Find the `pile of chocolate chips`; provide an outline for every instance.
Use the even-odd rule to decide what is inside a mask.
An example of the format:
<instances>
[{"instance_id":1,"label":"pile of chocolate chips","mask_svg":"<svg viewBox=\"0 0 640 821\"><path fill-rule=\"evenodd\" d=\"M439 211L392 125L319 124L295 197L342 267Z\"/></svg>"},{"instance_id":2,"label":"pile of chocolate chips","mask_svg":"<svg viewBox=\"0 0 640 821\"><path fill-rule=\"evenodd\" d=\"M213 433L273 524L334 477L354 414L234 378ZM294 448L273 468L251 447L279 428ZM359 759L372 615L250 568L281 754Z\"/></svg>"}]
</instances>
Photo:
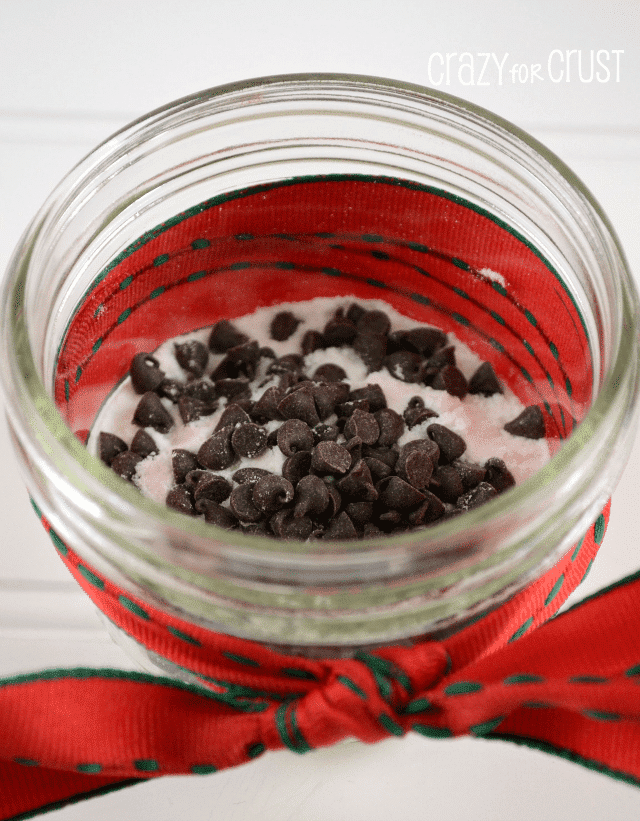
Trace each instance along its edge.
<instances>
[{"instance_id":1,"label":"pile of chocolate chips","mask_svg":"<svg viewBox=\"0 0 640 821\"><path fill-rule=\"evenodd\" d=\"M239 331L232 323L223 319L212 328L207 346L196 340L175 344L175 357L185 373L184 382L167 378L152 353L138 353L131 362L130 375L134 389L142 395L132 420L140 427L129 446L115 434L99 433L100 458L122 477L134 482L138 463L159 451L148 428L167 434L175 422L160 399L167 398L177 405L183 424L213 414L223 396L227 402L215 428L196 453L181 449L171 452L175 483L166 496L167 506L222 527L288 540L366 538L423 527L477 507L516 484L503 460L491 457L483 466L462 460L467 445L461 436L435 421L421 428L418 436L399 447L398 441L405 431L439 415L415 395L401 415L389 408L382 388L374 383L352 390L338 364L325 364L306 374L304 355L321 348L351 346L373 373L385 367L398 380L444 390L462 399L467 393L490 395L503 391L489 362L483 363L468 382L456 365L454 350L441 330L425 326L394 332L387 314L355 304L338 310L322 331L310 330L302 338L300 352L279 357ZM228 479L216 472L231 468L242 458L256 457L270 448L279 448L285 458L281 475L256 467L241 467ZM540 407L533 405L504 427L515 435L538 439L546 434ZM274 316L270 330L273 340L285 341L295 332L300 321L288 310ZM267 387L256 401L251 398L259 364L266 358ZM205 375L211 352L223 356L209 376ZM268 433L265 422L281 423Z\"/></svg>"}]
</instances>

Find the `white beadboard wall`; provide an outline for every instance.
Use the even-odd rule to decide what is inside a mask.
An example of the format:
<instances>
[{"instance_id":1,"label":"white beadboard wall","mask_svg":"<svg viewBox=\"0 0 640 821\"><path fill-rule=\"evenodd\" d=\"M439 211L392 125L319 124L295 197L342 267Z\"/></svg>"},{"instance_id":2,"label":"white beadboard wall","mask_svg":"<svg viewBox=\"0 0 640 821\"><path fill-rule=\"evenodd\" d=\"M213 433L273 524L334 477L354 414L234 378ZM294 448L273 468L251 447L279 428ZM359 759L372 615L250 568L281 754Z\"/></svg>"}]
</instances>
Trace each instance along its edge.
<instances>
[{"instance_id":1,"label":"white beadboard wall","mask_svg":"<svg viewBox=\"0 0 640 821\"><path fill-rule=\"evenodd\" d=\"M576 171L604 207L621 240L635 276L640 283L640 161L640 7L634 2L544 2L516 5L505 0L443 3L391 0L262 3L255 0L181 3L113 0L107 5L65 0L50 5L35 0L0 0L0 270L4 269L23 230L53 186L84 154L126 122L168 101L206 87L242 78L288 72L331 71L380 75L438 87L493 110L531 132ZM466 821L529 821L543 816L550 821L632 819L640 814L640 791L558 759L503 743L464 739L445 743L410 736L371 747L350 744L300 757L287 753L269 754L248 766L202 778L162 779L50 813L51 821L123 818L152 821L177 819L247 821L259 815L266 821L420 821L428 817ZM55 666L90 665L132 667L130 660L109 640L93 608L69 577L34 516L17 473L4 423L0 430L0 504L4 542L0 554L0 676ZM640 568L640 515L636 492L640 484L640 444L638 440L613 501L612 517L604 548L578 598ZM600 73L587 82L592 52Z\"/></svg>"}]
</instances>

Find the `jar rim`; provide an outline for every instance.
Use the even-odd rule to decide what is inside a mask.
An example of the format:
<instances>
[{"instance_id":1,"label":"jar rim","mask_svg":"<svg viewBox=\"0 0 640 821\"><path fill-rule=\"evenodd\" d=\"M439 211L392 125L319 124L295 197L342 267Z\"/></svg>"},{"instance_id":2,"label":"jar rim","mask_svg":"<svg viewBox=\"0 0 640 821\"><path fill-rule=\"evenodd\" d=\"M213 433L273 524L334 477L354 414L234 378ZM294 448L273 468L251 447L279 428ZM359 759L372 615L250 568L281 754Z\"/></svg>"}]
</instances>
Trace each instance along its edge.
<instances>
[{"instance_id":1,"label":"jar rim","mask_svg":"<svg viewBox=\"0 0 640 821\"><path fill-rule=\"evenodd\" d=\"M6 400L23 427L32 423L20 411L21 400L26 397L39 418L38 424L73 459L75 480L83 489L96 484L108 506L119 506L121 514L131 513L162 524L171 531L202 539L213 538L229 554L267 556L316 561L318 548L306 543L232 533L190 518L146 498L124 480L116 476L83 446L67 426L41 379L24 324L24 299L31 252L38 240L39 231L59 191L70 184L73 191L80 191L90 170L91 160L125 139L131 139L147 126L213 99L277 89L299 89L333 91L354 89L411 100L424 106L436 105L462 112L480 127L486 124L525 145L541 160L551 166L590 208L612 242L616 255L618 328L633 328L635 333L618 333L611 365L583 421L541 470L518 486L466 514L429 527L429 541L436 543L476 532L523 506L526 501L545 498L552 488L558 488L571 467L581 460L590 443L597 442L604 424L614 408L620 422L638 417L638 296L614 230L599 204L575 174L553 153L521 129L488 110L439 90L379 77L333 73L304 73L253 78L210 88L169 103L131 122L96 148L65 177L45 203L25 233L6 274L3 289L4 314L2 318L5 354L1 368ZM346 555L353 561L376 560L376 554L393 552L401 543L403 551L425 541L424 530L372 540L323 543L323 556ZM596 491L592 507L602 506L612 489L610 482ZM577 491L566 497L563 510L567 515L578 502ZM13 384L18 376L23 383L20 399ZM514 554L522 545L507 547ZM498 553L496 561L509 554Z\"/></svg>"}]
</instances>

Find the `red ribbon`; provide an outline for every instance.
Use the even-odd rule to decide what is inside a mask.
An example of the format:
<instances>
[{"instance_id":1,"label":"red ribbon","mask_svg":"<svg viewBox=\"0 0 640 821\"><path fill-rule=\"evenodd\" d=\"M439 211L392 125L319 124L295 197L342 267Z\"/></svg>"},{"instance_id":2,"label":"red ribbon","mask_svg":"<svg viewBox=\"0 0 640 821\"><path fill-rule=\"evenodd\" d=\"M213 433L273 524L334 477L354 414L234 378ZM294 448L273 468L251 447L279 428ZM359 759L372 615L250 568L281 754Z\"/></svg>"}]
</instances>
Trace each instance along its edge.
<instances>
[{"instance_id":1,"label":"red ribbon","mask_svg":"<svg viewBox=\"0 0 640 821\"><path fill-rule=\"evenodd\" d=\"M537 581L486 616L442 642L422 642L410 647L390 646L349 659L316 660L279 654L257 643L210 632L178 620L129 595L95 573L51 532L52 539L75 578L108 617L142 644L194 673L200 684L191 685L149 675L111 670L50 670L0 681L0 819L15 819L145 779L170 774L207 773L247 762L266 751L287 748L299 754L352 736L368 744L413 731L436 739L469 734L530 745L563 756L637 785L640 778L640 574L627 578L557 617L551 618L588 570L604 534L608 506L582 542Z\"/></svg>"}]
</instances>

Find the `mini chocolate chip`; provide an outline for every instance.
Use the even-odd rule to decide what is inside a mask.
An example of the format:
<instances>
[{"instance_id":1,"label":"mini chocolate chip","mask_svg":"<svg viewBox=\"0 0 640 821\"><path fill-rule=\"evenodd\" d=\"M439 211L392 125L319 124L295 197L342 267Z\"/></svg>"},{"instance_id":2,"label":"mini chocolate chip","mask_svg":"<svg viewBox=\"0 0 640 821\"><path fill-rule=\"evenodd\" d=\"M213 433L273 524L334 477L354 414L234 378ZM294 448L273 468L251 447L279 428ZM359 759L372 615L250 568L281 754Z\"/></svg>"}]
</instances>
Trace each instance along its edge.
<instances>
[{"instance_id":1,"label":"mini chocolate chip","mask_svg":"<svg viewBox=\"0 0 640 821\"><path fill-rule=\"evenodd\" d=\"M333 476L329 476L324 479L326 485L329 493L329 503L327 508L324 512L323 518L328 520L337 515L341 508L342 503L342 499L341 495L335 486Z\"/></svg>"},{"instance_id":2,"label":"mini chocolate chip","mask_svg":"<svg viewBox=\"0 0 640 821\"><path fill-rule=\"evenodd\" d=\"M344 445L351 455L352 465L353 465L362 458L362 450L363 446L362 439L358 436L354 436L349 438Z\"/></svg>"},{"instance_id":3,"label":"mini chocolate chip","mask_svg":"<svg viewBox=\"0 0 640 821\"><path fill-rule=\"evenodd\" d=\"M159 449L155 442L149 433L143 429L139 429L134 436L130 446L130 450L138 454L144 458L158 453Z\"/></svg>"},{"instance_id":4,"label":"mini chocolate chip","mask_svg":"<svg viewBox=\"0 0 640 821\"><path fill-rule=\"evenodd\" d=\"M439 416L437 412L431 409L425 407L423 399L419 395L411 398L403 412L403 418L409 429L420 424L430 418L435 418Z\"/></svg>"},{"instance_id":5,"label":"mini chocolate chip","mask_svg":"<svg viewBox=\"0 0 640 821\"><path fill-rule=\"evenodd\" d=\"M349 307L346 312L346 317L352 322L356 325L360 319L365 315L367 311L364 307L357 303L352 303Z\"/></svg>"},{"instance_id":6,"label":"mini chocolate chip","mask_svg":"<svg viewBox=\"0 0 640 821\"><path fill-rule=\"evenodd\" d=\"M336 316L325 325L323 332L326 347L338 347L351 344L355 337L357 332L356 325L344 316Z\"/></svg>"},{"instance_id":7,"label":"mini chocolate chip","mask_svg":"<svg viewBox=\"0 0 640 821\"><path fill-rule=\"evenodd\" d=\"M339 514L330 520L322 536L324 540L348 540L357 538L357 532L349 516L345 511L341 511Z\"/></svg>"},{"instance_id":8,"label":"mini chocolate chip","mask_svg":"<svg viewBox=\"0 0 640 821\"><path fill-rule=\"evenodd\" d=\"M354 502L350 502L345 506L345 510L354 524L363 527L366 523L371 521L373 514L373 503L368 501L356 501Z\"/></svg>"},{"instance_id":9,"label":"mini chocolate chip","mask_svg":"<svg viewBox=\"0 0 640 821\"><path fill-rule=\"evenodd\" d=\"M463 494L464 490L461 477L457 470L451 465L440 465L435 470L432 478L431 489L434 494L444 502L455 503L459 497Z\"/></svg>"},{"instance_id":10,"label":"mini chocolate chip","mask_svg":"<svg viewBox=\"0 0 640 821\"><path fill-rule=\"evenodd\" d=\"M248 422L236 426L232 434L231 441L232 448L238 456L243 457L252 458L256 457L263 452L267 447L267 433L265 429L252 422Z\"/></svg>"},{"instance_id":11,"label":"mini chocolate chip","mask_svg":"<svg viewBox=\"0 0 640 821\"><path fill-rule=\"evenodd\" d=\"M178 399L178 410L183 424L188 424L189 422L196 421L204 416L212 415L217 407L217 403L210 404L190 396L184 395Z\"/></svg>"},{"instance_id":12,"label":"mini chocolate chip","mask_svg":"<svg viewBox=\"0 0 640 821\"><path fill-rule=\"evenodd\" d=\"M241 406L236 403L229 403L222 412L215 428L216 431L229 426L234 428L239 425L250 423L251 419L249 415Z\"/></svg>"},{"instance_id":13,"label":"mini chocolate chip","mask_svg":"<svg viewBox=\"0 0 640 821\"><path fill-rule=\"evenodd\" d=\"M204 477L218 475L200 467L197 467L185 474L184 483L192 493L193 493L199 481Z\"/></svg>"},{"instance_id":14,"label":"mini chocolate chip","mask_svg":"<svg viewBox=\"0 0 640 821\"><path fill-rule=\"evenodd\" d=\"M409 513L408 518L409 523L416 527L430 524L440 519L445 513L446 508L442 501L430 491L424 489L425 500L416 510Z\"/></svg>"},{"instance_id":15,"label":"mini chocolate chip","mask_svg":"<svg viewBox=\"0 0 640 821\"><path fill-rule=\"evenodd\" d=\"M343 402L347 399L349 392L349 385L344 382L339 381L335 382L313 383L312 392L318 414L322 421L334 413L336 406Z\"/></svg>"},{"instance_id":16,"label":"mini chocolate chip","mask_svg":"<svg viewBox=\"0 0 640 821\"><path fill-rule=\"evenodd\" d=\"M252 486L252 496L253 504L260 510L265 513L270 514L289 504L294 498L294 488L291 482L283 477L272 474L261 478Z\"/></svg>"},{"instance_id":17,"label":"mini chocolate chip","mask_svg":"<svg viewBox=\"0 0 640 821\"><path fill-rule=\"evenodd\" d=\"M363 532L363 538L367 539L370 538L377 538L386 534L381 529L371 522L364 523Z\"/></svg>"},{"instance_id":18,"label":"mini chocolate chip","mask_svg":"<svg viewBox=\"0 0 640 821\"><path fill-rule=\"evenodd\" d=\"M313 530L313 524L310 518L304 516L295 518L290 509L283 509L278 511L270 518L269 523L274 534L279 538L293 540L305 541L310 537Z\"/></svg>"},{"instance_id":19,"label":"mini chocolate chip","mask_svg":"<svg viewBox=\"0 0 640 821\"><path fill-rule=\"evenodd\" d=\"M389 355L385 359L384 364L392 376L403 382L410 383L418 382L421 375L422 367L422 360L419 355L413 352L404 350L400 350Z\"/></svg>"},{"instance_id":20,"label":"mini chocolate chip","mask_svg":"<svg viewBox=\"0 0 640 821\"><path fill-rule=\"evenodd\" d=\"M183 343L175 343L174 346L176 360L182 369L192 374L196 377L201 377L207 365L209 357L209 353L204 344L197 340L189 340Z\"/></svg>"},{"instance_id":21,"label":"mini chocolate chip","mask_svg":"<svg viewBox=\"0 0 640 821\"><path fill-rule=\"evenodd\" d=\"M405 424L403 418L395 411L389 408L384 408L375 412L374 416L378 424L380 432L377 441L378 446L389 447L396 443L405 430Z\"/></svg>"},{"instance_id":22,"label":"mini chocolate chip","mask_svg":"<svg viewBox=\"0 0 640 821\"><path fill-rule=\"evenodd\" d=\"M276 358L276 354L272 348L268 346L261 346L259 350L259 354L260 358L265 358L273 360Z\"/></svg>"},{"instance_id":23,"label":"mini chocolate chip","mask_svg":"<svg viewBox=\"0 0 640 821\"><path fill-rule=\"evenodd\" d=\"M228 349L224 361L228 370L227 374L219 373L221 378L228 376L232 378L243 375L251 379L255 376L256 369L260 358L260 349L258 343L253 340Z\"/></svg>"},{"instance_id":24,"label":"mini chocolate chip","mask_svg":"<svg viewBox=\"0 0 640 821\"><path fill-rule=\"evenodd\" d=\"M339 474L345 474L349 469L352 460L349 451L342 445L333 441L321 441L315 446L311 452L311 468L318 473Z\"/></svg>"},{"instance_id":25,"label":"mini chocolate chip","mask_svg":"<svg viewBox=\"0 0 640 821\"><path fill-rule=\"evenodd\" d=\"M275 360L269 367L267 371L268 374L273 374L298 373L302 372L304 365L304 359L298 354L291 353L283 356Z\"/></svg>"},{"instance_id":26,"label":"mini chocolate chip","mask_svg":"<svg viewBox=\"0 0 640 821\"><path fill-rule=\"evenodd\" d=\"M132 481L139 463L143 461L143 457L129 450L127 450L114 457L110 466L115 473L124 479Z\"/></svg>"},{"instance_id":27,"label":"mini chocolate chip","mask_svg":"<svg viewBox=\"0 0 640 821\"><path fill-rule=\"evenodd\" d=\"M467 394L468 388L466 379L460 370L455 365L446 365L437 372L431 383L431 387L436 390L444 390L448 393L461 399Z\"/></svg>"},{"instance_id":28,"label":"mini chocolate chip","mask_svg":"<svg viewBox=\"0 0 640 821\"><path fill-rule=\"evenodd\" d=\"M195 512L192 495L188 488L184 485L179 485L169 490L165 500L167 506L180 512L192 516Z\"/></svg>"},{"instance_id":29,"label":"mini chocolate chip","mask_svg":"<svg viewBox=\"0 0 640 821\"><path fill-rule=\"evenodd\" d=\"M421 424L429 419L436 418L440 415L431 409L427 408L422 408L424 409L413 411L406 411L404 417L409 429Z\"/></svg>"},{"instance_id":30,"label":"mini chocolate chip","mask_svg":"<svg viewBox=\"0 0 640 821\"><path fill-rule=\"evenodd\" d=\"M312 431L314 438L314 445L321 441L336 441L339 434L339 430L337 426L331 424L321 423L313 428Z\"/></svg>"},{"instance_id":31,"label":"mini chocolate chip","mask_svg":"<svg viewBox=\"0 0 640 821\"><path fill-rule=\"evenodd\" d=\"M237 404L241 399L250 397L250 392L249 385L246 379L242 378L223 378L215 381L215 389L218 395L226 397L229 400L234 400Z\"/></svg>"},{"instance_id":32,"label":"mini chocolate chip","mask_svg":"<svg viewBox=\"0 0 640 821\"><path fill-rule=\"evenodd\" d=\"M434 466L431 457L424 451L415 449L407 453L402 462L401 470L397 471L399 475L415 488L422 490L428 487L433 472Z\"/></svg>"},{"instance_id":33,"label":"mini chocolate chip","mask_svg":"<svg viewBox=\"0 0 640 821\"><path fill-rule=\"evenodd\" d=\"M356 328L360 334L374 335L379 337L386 336L389 332L391 325L389 318L385 312L377 309L366 311L359 317L356 323Z\"/></svg>"},{"instance_id":34,"label":"mini chocolate chip","mask_svg":"<svg viewBox=\"0 0 640 821\"><path fill-rule=\"evenodd\" d=\"M385 532L391 532L395 527L401 523L403 518L402 513L398 510L393 509L381 513L378 517L378 523Z\"/></svg>"},{"instance_id":35,"label":"mini chocolate chip","mask_svg":"<svg viewBox=\"0 0 640 821\"><path fill-rule=\"evenodd\" d=\"M426 367L438 370L448 365L456 366L455 348L452 344L438 349L429 357L426 363Z\"/></svg>"},{"instance_id":36,"label":"mini chocolate chip","mask_svg":"<svg viewBox=\"0 0 640 821\"><path fill-rule=\"evenodd\" d=\"M252 418L258 421L266 421L281 420L282 416L278 410L277 406L284 397L284 390L275 386L273 386L266 389L259 399L255 402L252 408L251 413Z\"/></svg>"},{"instance_id":37,"label":"mini chocolate chip","mask_svg":"<svg viewBox=\"0 0 640 821\"><path fill-rule=\"evenodd\" d=\"M339 418L347 419L356 410L360 410L368 413L370 409L369 403L367 399L359 399L351 400L337 405L335 410Z\"/></svg>"},{"instance_id":38,"label":"mini chocolate chip","mask_svg":"<svg viewBox=\"0 0 640 821\"><path fill-rule=\"evenodd\" d=\"M197 512L203 514L206 522L226 529L232 529L238 527L238 519L232 511L216 502L205 498L201 498L195 504L195 508Z\"/></svg>"},{"instance_id":39,"label":"mini chocolate chip","mask_svg":"<svg viewBox=\"0 0 640 821\"><path fill-rule=\"evenodd\" d=\"M263 517L263 512L257 508L253 500L253 496L254 486L247 484L242 484L235 487L230 494L229 501L230 509L241 522L259 522Z\"/></svg>"},{"instance_id":40,"label":"mini chocolate chip","mask_svg":"<svg viewBox=\"0 0 640 821\"><path fill-rule=\"evenodd\" d=\"M437 443L428 438L423 438L408 441L400 448L395 466L396 472L401 476L405 476L405 465L408 458L414 451L418 451L424 454L431 462L434 468L438 463L440 455L440 451ZM414 470L417 469L414 465Z\"/></svg>"},{"instance_id":41,"label":"mini chocolate chip","mask_svg":"<svg viewBox=\"0 0 640 821\"><path fill-rule=\"evenodd\" d=\"M504 425L504 429L513 435L531 439L537 439L544 438L545 434L545 428L544 419L541 408L537 405L530 405L523 410L515 419Z\"/></svg>"},{"instance_id":42,"label":"mini chocolate chip","mask_svg":"<svg viewBox=\"0 0 640 821\"><path fill-rule=\"evenodd\" d=\"M338 382L347 378L347 372L340 366L333 363L325 363L317 368L313 374L312 379L317 381L334 382Z\"/></svg>"},{"instance_id":43,"label":"mini chocolate chip","mask_svg":"<svg viewBox=\"0 0 640 821\"><path fill-rule=\"evenodd\" d=\"M486 398L497 393L502 394L503 392L491 363L487 362L483 362L478 368L469 380L468 391L471 394L483 394Z\"/></svg>"},{"instance_id":44,"label":"mini chocolate chip","mask_svg":"<svg viewBox=\"0 0 640 821\"><path fill-rule=\"evenodd\" d=\"M374 414L356 409L347 420L343 432L346 438L359 437L362 443L372 445L376 443L380 434L380 428Z\"/></svg>"},{"instance_id":45,"label":"mini chocolate chip","mask_svg":"<svg viewBox=\"0 0 640 821\"><path fill-rule=\"evenodd\" d=\"M439 329L428 327L417 327L406 331L401 331L396 335L396 339L401 345L401 346L418 353L423 357L429 358L434 354L436 350L446 346L447 341L447 337L445 333Z\"/></svg>"},{"instance_id":46,"label":"mini chocolate chip","mask_svg":"<svg viewBox=\"0 0 640 821\"><path fill-rule=\"evenodd\" d=\"M222 470L230 466L237 459L231 445L231 438L234 428L231 426L227 426L217 431L202 444L197 454L198 462L204 467L213 470Z\"/></svg>"},{"instance_id":47,"label":"mini chocolate chip","mask_svg":"<svg viewBox=\"0 0 640 821\"><path fill-rule=\"evenodd\" d=\"M210 380L205 378L201 379L196 379L187 383L184 387L184 394L210 405L214 405L218 395L216 387Z\"/></svg>"},{"instance_id":48,"label":"mini chocolate chip","mask_svg":"<svg viewBox=\"0 0 640 821\"><path fill-rule=\"evenodd\" d=\"M223 477L216 474L204 471L192 492L196 501L202 498L206 498L218 503L225 501L229 497L232 490L232 486L230 482Z\"/></svg>"},{"instance_id":49,"label":"mini chocolate chip","mask_svg":"<svg viewBox=\"0 0 640 821\"><path fill-rule=\"evenodd\" d=\"M158 360L150 353L141 352L135 355L132 359L130 366L129 372L131 379L132 385L136 393L141 394L151 391L155 391L165 377L165 373L160 369Z\"/></svg>"},{"instance_id":50,"label":"mini chocolate chip","mask_svg":"<svg viewBox=\"0 0 640 821\"><path fill-rule=\"evenodd\" d=\"M98 440L98 452L101 460L110 466L115 457L128 450L127 445L121 438L114 434L106 432L100 432Z\"/></svg>"},{"instance_id":51,"label":"mini chocolate chip","mask_svg":"<svg viewBox=\"0 0 640 821\"><path fill-rule=\"evenodd\" d=\"M486 482L481 482L478 486L458 498L456 507L460 510L465 511L475 508L485 503L498 495L497 490L490 484Z\"/></svg>"},{"instance_id":52,"label":"mini chocolate chip","mask_svg":"<svg viewBox=\"0 0 640 821\"><path fill-rule=\"evenodd\" d=\"M477 486L480 482L485 480L486 468L473 463L455 460L452 465L459 473L463 486L465 492Z\"/></svg>"},{"instance_id":53,"label":"mini chocolate chip","mask_svg":"<svg viewBox=\"0 0 640 821\"><path fill-rule=\"evenodd\" d=\"M363 446L363 454L367 457L372 457L383 462L393 470L398 462L399 450L393 447L385 447L377 446L373 447L369 446Z\"/></svg>"},{"instance_id":54,"label":"mini chocolate chip","mask_svg":"<svg viewBox=\"0 0 640 821\"><path fill-rule=\"evenodd\" d=\"M290 456L300 451L309 451L313 448L315 440L312 430L307 423L299 419L288 419L277 429L277 444L279 448L285 456Z\"/></svg>"},{"instance_id":55,"label":"mini chocolate chip","mask_svg":"<svg viewBox=\"0 0 640 821\"><path fill-rule=\"evenodd\" d=\"M369 383L361 388L352 390L347 397L352 401L365 400L368 402L368 409L371 413L375 413L383 408L387 408L387 401L383 389L376 383Z\"/></svg>"},{"instance_id":56,"label":"mini chocolate chip","mask_svg":"<svg viewBox=\"0 0 640 821\"><path fill-rule=\"evenodd\" d=\"M396 510L400 510L414 507L425 500L425 494L421 492L404 480L398 476L392 476L378 482L377 486L380 502L389 508Z\"/></svg>"},{"instance_id":57,"label":"mini chocolate chip","mask_svg":"<svg viewBox=\"0 0 640 821\"><path fill-rule=\"evenodd\" d=\"M336 484L340 493L348 496L355 500L366 501L375 501L378 497L378 492L374 486L370 471L364 460L360 459L355 464L348 474L339 480Z\"/></svg>"},{"instance_id":58,"label":"mini chocolate chip","mask_svg":"<svg viewBox=\"0 0 640 821\"><path fill-rule=\"evenodd\" d=\"M293 313L289 311L283 311L278 313L274 316L270 325L270 332L271 338L277 341L285 341L295 332L301 320L295 317Z\"/></svg>"},{"instance_id":59,"label":"mini chocolate chip","mask_svg":"<svg viewBox=\"0 0 640 821\"><path fill-rule=\"evenodd\" d=\"M515 479L502 459L496 457L492 457L484 464L485 475L484 480L495 488L498 494L516 485Z\"/></svg>"},{"instance_id":60,"label":"mini chocolate chip","mask_svg":"<svg viewBox=\"0 0 640 821\"><path fill-rule=\"evenodd\" d=\"M320 419L311 390L306 388L294 391L286 396L278 405L278 410L285 419L299 419L307 423L309 427L313 427L319 423Z\"/></svg>"},{"instance_id":61,"label":"mini chocolate chip","mask_svg":"<svg viewBox=\"0 0 640 821\"><path fill-rule=\"evenodd\" d=\"M327 347L326 341L321 333L316 330L309 330L304 333L301 342L301 350L303 355L306 355L314 351Z\"/></svg>"},{"instance_id":62,"label":"mini chocolate chip","mask_svg":"<svg viewBox=\"0 0 640 821\"><path fill-rule=\"evenodd\" d=\"M378 336L371 334L359 332L356 336L352 343L352 347L365 364L369 373L380 371L383 366L387 352L387 343L385 337Z\"/></svg>"},{"instance_id":63,"label":"mini chocolate chip","mask_svg":"<svg viewBox=\"0 0 640 821\"><path fill-rule=\"evenodd\" d=\"M365 463L370 470L374 483L381 479L391 475L393 472L393 468L392 468L384 462L376 458L369 456L364 456L363 458Z\"/></svg>"},{"instance_id":64,"label":"mini chocolate chip","mask_svg":"<svg viewBox=\"0 0 640 821\"><path fill-rule=\"evenodd\" d=\"M311 468L312 460L312 455L310 451L299 451L286 458L282 467L282 476L292 483L295 486L304 476L308 474Z\"/></svg>"},{"instance_id":65,"label":"mini chocolate chip","mask_svg":"<svg viewBox=\"0 0 640 821\"><path fill-rule=\"evenodd\" d=\"M466 443L461 436L448 428L438 423L433 423L427 427L427 436L438 445L440 452L439 460L440 464L450 463L458 459L466 450Z\"/></svg>"},{"instance_id":66,"label":"mini chocolate chip","mask_svg":"<svg viewBox=\"0 0 640 821\"><path fill-rule=\"evenodd\" d=\"M199 468L199 462L195 454L185 449L176 448L172 450L172 466L175 483L179 485L184 483L188 474L193 471Z\"/></svg>"},{"instance_id":67,"label":"mini chocolate chip","mask_svg":"<svg viewBox=\"0 0 640 821\"><path fill-rule=\"evenodd\" d=\"M166 433L172 428L174 424L172 416L162 403L161 399L153 391L148 391L143 395L138 404L134 413L133 422L141 427L151 427L160 433Z\"/></svg>"},{"instance_id":68,"label":"mini chocolate chip","mask_svg":"<svg viewBox=\"0 0 640 821\"><path fill-rule=\"evenodd\" d=\"M161 397L170 399L173 404L176 404L185 391L185 383L179 381L171 378L164 378L156 389L155 392Z\"/></svg>"},{"instance_id":69,"label":"mini chocolate chip","mask_svg":"<svg viewBox=\"0 0 640 821\"><path fill-rule=\"evenodd\" d=\"M248 337L237 329L232 323L226 320L221 320L213 326L209 339L208 345L210 350L216 353L224 353L230 348L235 347L247 341Z\"/></svg>"},{"instance_id":70,"label":"mini chocolate chip","mask_svg":"<svg viewBox=\"0 0 640 821\"><path fill-rule=\"evenodd\" d=\"M249 484L253 485L260 479L271 474L271 472L263 468L251 467L246 467L238 470L232 475L232 479L239 484Z\"/></svg>"},{"instance_id":71,"label":"mini chocolate chip","mask_svg":"<svg viewBox=\"0 0 640 821\"><path fill-rule=\"evenodd\" d=\"M330 501L330 494L327 486L318 475L309 474L300 479L295 489L293 513L294 517L309 516L313 518L322 514L328 508Z\"/></svg>"}]
</instances>

